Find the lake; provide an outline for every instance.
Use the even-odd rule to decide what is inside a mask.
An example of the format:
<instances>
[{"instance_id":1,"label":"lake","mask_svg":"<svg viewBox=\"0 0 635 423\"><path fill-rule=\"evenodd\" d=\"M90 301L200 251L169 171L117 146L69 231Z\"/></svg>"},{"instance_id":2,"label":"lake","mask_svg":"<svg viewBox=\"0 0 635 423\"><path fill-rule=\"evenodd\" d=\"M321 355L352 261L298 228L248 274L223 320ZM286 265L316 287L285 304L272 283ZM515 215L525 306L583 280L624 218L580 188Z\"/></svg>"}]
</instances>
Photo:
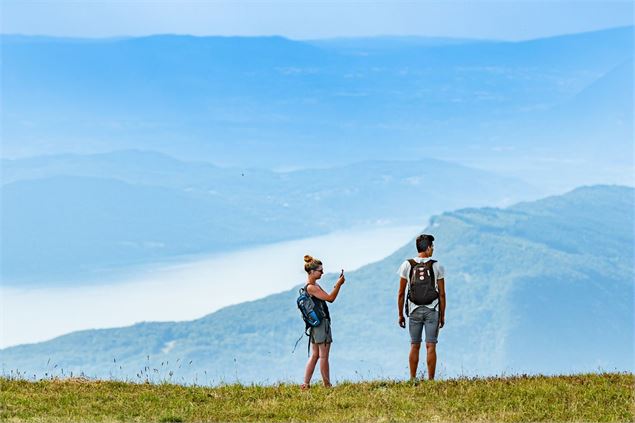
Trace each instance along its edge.
<instances>
[{"instance_id":1,"label":"lake","mask_svg":"<svg viewBox=\"0 0 635 423\"><path fill-rule=\"evenodd\" d=\"M1 348L26 343L38 342L78 330L126 326L143 321L176 321L196 319L226 306L256 299L290 289L306 280L306 274L303 269L303 255L309 254L323 261L325 273L339 273L340 269L350 271L372 262L380 260L413 239L422 228L418 226L376 227L335 232L327 235L277 243L226 253L221 253L178 264L157 264L135 272L134 276L127 276L118 281L101 284L90 283L85 286L22 289L2 287Z\"/></svg>"}]
</instances>

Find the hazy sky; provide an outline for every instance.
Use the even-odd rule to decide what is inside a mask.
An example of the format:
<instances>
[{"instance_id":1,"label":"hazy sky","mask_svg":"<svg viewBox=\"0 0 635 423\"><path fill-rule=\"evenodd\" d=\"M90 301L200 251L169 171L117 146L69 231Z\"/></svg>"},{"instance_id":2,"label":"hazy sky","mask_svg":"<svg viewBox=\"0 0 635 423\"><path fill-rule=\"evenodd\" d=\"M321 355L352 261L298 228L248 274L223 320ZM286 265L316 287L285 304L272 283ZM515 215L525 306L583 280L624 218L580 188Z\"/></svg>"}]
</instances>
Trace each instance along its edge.
<instances>
[{"instance_id":1,"label":"hazy sky","mask_svg":"<svg viewBox=\"0 0 635 423\"><path fill-rule=\"evenodd\" d=\"M202 35L282 35L293 39L322 38L344 36L411 35L481 38L516 40L587 31L633 24L633 0L532 1L525 0L415 1L391 0L377 1L311 0L233 0L185 0L181 1L169 0L80 0L1 0L1 33L87 37L134 36L162 33Z\"/></svg>"}]
</instances>

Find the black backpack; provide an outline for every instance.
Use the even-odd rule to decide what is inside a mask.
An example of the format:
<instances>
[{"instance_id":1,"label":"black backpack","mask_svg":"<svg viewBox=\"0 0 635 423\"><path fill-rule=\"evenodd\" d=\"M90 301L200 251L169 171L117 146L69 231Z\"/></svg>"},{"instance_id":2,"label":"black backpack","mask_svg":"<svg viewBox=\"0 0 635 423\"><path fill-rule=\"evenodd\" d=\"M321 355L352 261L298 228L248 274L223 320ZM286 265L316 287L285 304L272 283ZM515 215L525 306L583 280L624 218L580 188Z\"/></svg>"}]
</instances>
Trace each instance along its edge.
<instances>
[{"instance_id":1,"label":"black backpack","mask_svg":"<svg viewBox=\"0 0 635 423\"><path fill-rule=\"evenodd\" d=\"M429 304L439 297L436 287L436 283L433 265L436 261L435 260L431 260L421 263L416 262L414 259L408 259L411 266L410 275L410 280L408 294L408 300L417 305L424 305Z\"/></svg>"}]
</instances>

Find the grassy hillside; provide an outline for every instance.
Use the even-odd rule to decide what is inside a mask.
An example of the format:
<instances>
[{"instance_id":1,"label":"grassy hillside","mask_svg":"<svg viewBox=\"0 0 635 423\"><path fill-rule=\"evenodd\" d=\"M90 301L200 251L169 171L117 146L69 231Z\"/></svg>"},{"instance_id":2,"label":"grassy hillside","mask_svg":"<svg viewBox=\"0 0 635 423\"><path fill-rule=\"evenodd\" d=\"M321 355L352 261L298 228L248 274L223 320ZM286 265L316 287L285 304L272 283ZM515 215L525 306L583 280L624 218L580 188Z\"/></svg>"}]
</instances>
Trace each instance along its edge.
<instances>
[{"instance_id":1,"label":"grassy hillside","mask_svg":"<svg viewBox=\"0 0 635 423\"><path fill-rule=\"evenodd\" d=\"M542 376L483 379L461 379L414 384L406 382L380 381L361 383L342 383L331 389L317 387L302 392L297 385L257 386L228 385L212 388L159 384L139 384L82 380L51 380L35 382L0 379L1 419L6 422L23 421L145 421L168 422L205 421L634 421L633 374L588 374L572 376L546 377Z\"/></svg>"}]
</instances>

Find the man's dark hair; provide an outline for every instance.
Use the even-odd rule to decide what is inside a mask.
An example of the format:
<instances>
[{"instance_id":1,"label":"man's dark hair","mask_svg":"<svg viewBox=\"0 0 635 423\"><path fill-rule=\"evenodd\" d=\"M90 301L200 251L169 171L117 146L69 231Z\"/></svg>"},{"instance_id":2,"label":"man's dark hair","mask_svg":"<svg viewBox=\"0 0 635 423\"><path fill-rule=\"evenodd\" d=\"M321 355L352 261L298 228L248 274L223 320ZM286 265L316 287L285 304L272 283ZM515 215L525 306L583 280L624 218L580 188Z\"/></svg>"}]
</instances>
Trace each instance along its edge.
<instances>
[{"instance_id":1,"label":"man's dark hair","mask_svg":"<svg viewBox=\"0 0 635 423\"><path fill-rule=\"evenodd\" d=\"M434 238L432 235L426 234L422 234L417 237L416 242L417 253L425 252L428 248L430 246L433 244Z\"/></svg>"}]
</instances>

